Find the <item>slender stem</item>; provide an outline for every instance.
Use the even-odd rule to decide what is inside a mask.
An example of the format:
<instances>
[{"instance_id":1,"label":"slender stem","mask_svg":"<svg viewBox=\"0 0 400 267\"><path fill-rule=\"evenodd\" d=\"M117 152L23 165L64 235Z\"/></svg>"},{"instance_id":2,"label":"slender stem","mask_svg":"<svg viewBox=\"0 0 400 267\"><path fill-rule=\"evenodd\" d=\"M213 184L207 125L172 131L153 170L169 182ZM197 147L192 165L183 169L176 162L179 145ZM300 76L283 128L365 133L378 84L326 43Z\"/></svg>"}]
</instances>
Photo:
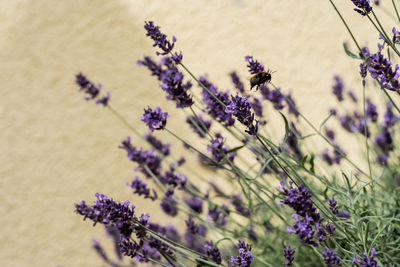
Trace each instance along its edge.
<instances>
[{"instance_id":1,"label":"slender stem","mask_svg":"<svg viewBox=\"0 0 400 267\"><path fill-rule=\"evenodd\" d=\"M366 146L367 159L369 171L369 175L372 179L371 161L370 163L369 151L368 138L367 132L368 132L367 126L366 109L366 105L365 88L365 82L363 82L363 101L364 125L365 144Z\"/></svg>"},{"instance_id":2,"label":"slender stem","mask_svg":"<svg viewBox=\"0 0 400 267\"><path fill-rule=\"evenodd\" d=\"M397 17L400 24L400 18L396 5L394 0L392 0L392 3Z\"/></svg>"}]
</instances>

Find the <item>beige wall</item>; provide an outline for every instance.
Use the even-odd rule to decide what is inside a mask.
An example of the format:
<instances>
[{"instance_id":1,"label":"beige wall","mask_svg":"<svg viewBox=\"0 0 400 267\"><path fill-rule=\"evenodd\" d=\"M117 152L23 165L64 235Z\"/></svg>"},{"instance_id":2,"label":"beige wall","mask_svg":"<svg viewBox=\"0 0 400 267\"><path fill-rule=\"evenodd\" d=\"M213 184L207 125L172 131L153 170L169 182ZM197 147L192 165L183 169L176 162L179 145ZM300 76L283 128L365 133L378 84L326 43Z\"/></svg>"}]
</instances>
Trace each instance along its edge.
<instances>
[{"instance_id":1,"label":"beige wall","mask_svg":"<svg viewBox=\"0 0 400 267\"><path fill-rule=\"evenodd\" d=\"M32 1L2 0L0 4L0 76L1 94L0 101L1 127L0 144L1 148L0 207L1 215L0 266L100 266L101 262L90 248L92 236L107 241L101 227L92 228L91 224L73 213L73 203L85 199L92 202L94 192L102 192L121 200L131 199L137 205L140 212L149 210L141 206L141 200L134 197L124 183L133 178L132 165L125 158L125 153L117 149L118 143L130 133L106 109L84 101L74 82L74 75L81 70L92 80L101 83L112 95L112 105L128 118L133 125L144 132L144 127L139 120L143 107L160 105L172 115L168 126L178 131L184 115L175 111L173 104L166 101L156 82L145 69L136 66L136 60L145 55L154 55L151 41L144 36L143 21L154 20L170 36L174 34L178 37L177 48L184 52L184 62L197 76L205 73L222 88L230 87L228 73L233 69L239 70L243 78L248 79L243 57L252 54L276 72L273 77L274 82L286 89L291 89L304 113L317 123L333 101L330 95L333 73L343 74L346 83L359 90L358 64L343 54L342 41L350 38L327 0L209 1L97 1L40 0ZM353 11L351 1L336 1L363 44L367 39L372 46L376 41L368 22ZM161 213L152 213L154 220L165 220ZM174 151L181 151L180 144Z\"/></svg>"}]
</instances>

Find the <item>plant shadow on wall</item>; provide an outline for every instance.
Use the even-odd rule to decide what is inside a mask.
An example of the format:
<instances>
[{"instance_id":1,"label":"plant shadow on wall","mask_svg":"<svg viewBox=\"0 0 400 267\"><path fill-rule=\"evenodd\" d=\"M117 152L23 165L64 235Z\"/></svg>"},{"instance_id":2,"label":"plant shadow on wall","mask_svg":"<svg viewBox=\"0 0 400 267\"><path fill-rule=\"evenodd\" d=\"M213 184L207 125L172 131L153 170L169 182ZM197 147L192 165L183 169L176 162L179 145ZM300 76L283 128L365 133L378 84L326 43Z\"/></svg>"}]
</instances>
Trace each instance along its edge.
<instances>
[{"instance_id":1,"label":"plant shadow on wall","mask_svg":"<svg viewBox=\"0 0 400 267\"><path fill-rule=\"evenodd\" d=\"M137 138L145 142L148 149L135 145L138 141L128 137L122 141L119 147L136 166L137 177L129 184L134 194L158 203L167 216L178 217L186 227L183 232L172 225L161 225L150 219L150 214L135 214L135 206L127 202L120 202L96 192L94 204L88 204L84 201L75 205L76 213L92 221L94 225L103 224L114 241L116 257L110 258L97 240L92 245L108 266L126 266L150 262L162 266L335 266L400 266L400 219L398 146L399 108L397 104L400 91L398 67L392 63L399 55L400 33L394 26L392 32L386 32L373 8L380 8L377 0L372 7L369 1L353 1L356 11L376 28L378 40L377 48L361 47L335 5L330 1L350 35L358 51L352 51L345 45L345 54L360 62L360 69L354 74L362 76L358 91L348 90L339 76L335 76L332 91L339 104L350 103L351 110L331 109L320 125L314 125L302 114L291 94L274 84L272 72L252 56L246 56L244 60L252 77L249 85L243 83L238 73L232 71L230 76L237 93L221 90L205 76L196 77L184 63L182 52L175 51L176 36L170 39L151 21L145 23L146 34L154 43L159 61L147 56L137 62L140 67L147 68L166 94L167 100L176 102L176 108L185 113L187 124L193 129L193 137L179 137L168 125L169 115L159 107L148 107L140 119L149 127L149 134L142 135L126 121L110 103L110 93L102 94L100 88L80 73L76 75L76 82L86 95L85 100L94 100L114 114ZM185 172L185 158L175 158L170 153L170 145L162 142L153 135L153 131L160 131L181 142L188 151L188 156L197 155L204 167L214 170L214 177L211 182L198 172ZM359 166L342 147L330 125L337 121L343 128L347 138L356 137L361 144L367 167ZM282 119L285 130L278 142L274 142L263 112L264 105L271 105L276 111L275 116ZM366 87L374 87L386 102L381 112L374 100L366 95ZM327 148L318 152L307 148L306 144L311 139L319 142ZM336 172L344 161L351 167L353 172ZM190 138L200 138L207 144L201 147L191 144ZM400 23L396 5L393 0L393 12L396 18L395 24ZM301 134L306 126L314 132L306 135ZM224 188L218 185L215 180L224 181ZM232 145L227 140L234 140L238 145Z\"/></svg>"}]
</instances>

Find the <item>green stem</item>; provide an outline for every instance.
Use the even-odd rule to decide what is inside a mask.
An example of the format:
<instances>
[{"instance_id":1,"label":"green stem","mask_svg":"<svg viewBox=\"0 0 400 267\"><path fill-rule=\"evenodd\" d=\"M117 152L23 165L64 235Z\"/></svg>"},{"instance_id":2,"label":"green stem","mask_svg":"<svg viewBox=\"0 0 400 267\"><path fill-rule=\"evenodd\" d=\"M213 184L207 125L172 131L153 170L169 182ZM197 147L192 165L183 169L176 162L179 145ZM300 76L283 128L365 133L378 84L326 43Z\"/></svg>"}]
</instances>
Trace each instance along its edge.
<instances>
[{"instance_id":1,"label":"green stem","mask_svg":"<svg viewBox=\"0 0 400 267\"><path fill-rule=\"evenodd\" d=\"M392 3L397 17L400 24L400 17L395 3L394 0L392 0Z\"/></svg>"},{"instance_id":2,"label":"green stem","mask_svg":"<svg viewBox=\"0 0 400 267\"><path fill-rule=\"evenodd\" d=\"M371 162L370 163L369 150L368 140L367 131L367 126L366 109L366 105L365 88L365 82L363 82L363 102L364 120L364 127L365 143L366 147L367 159L369 171L369 176L372 177Z\"/></svg>"}]
</instances>

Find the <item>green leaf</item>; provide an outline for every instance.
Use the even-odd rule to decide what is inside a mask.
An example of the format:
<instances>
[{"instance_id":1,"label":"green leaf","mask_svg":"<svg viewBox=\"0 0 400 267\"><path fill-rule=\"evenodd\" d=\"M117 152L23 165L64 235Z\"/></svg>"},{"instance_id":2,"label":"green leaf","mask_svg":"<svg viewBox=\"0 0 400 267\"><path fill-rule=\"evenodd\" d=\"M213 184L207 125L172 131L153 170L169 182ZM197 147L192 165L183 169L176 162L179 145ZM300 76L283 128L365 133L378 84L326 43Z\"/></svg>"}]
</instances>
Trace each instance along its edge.
<instances>
[{"instance_id":1,"label":"green leaf","mask_svg":"<svg viewBox=\"0 0 400 267\"><path fill-rule=\"evenodd\" d=\"M282 143L282 147L284 147L286 144L289 132L289 125L288 121L284 115L283 113L279 112L284 120L285 126L285 135Z\"/></svg>"},{"instance_id":2,"label":"green leaf","mask_svg":"<svg viewBox=\"0 0 400 267\"><path fill-rule=\"evenodd\" d=\"M302 166L304 166L306 161L308 157L308 155L306 155L302 158L301 162Z\"/></svg>"},{"instance_id":3,"label":"green leaf","mask_svg":"<svg viewBox=\"0 0 400 267\"><path fill-rule=\"evenodd\" d=\"M309 161L310 165L311 165L310 170L311 172L315 174L314 163L315 155L313 154L311 154L311 157Z\"/></svg>"},{"instance_id":4,"label":"green leaf","mask_svg":"<svg viewBox=\"0 0 400 267\"><path fill-rule=\"evenodd\" d=\"M240 145L242 146L235 147L231 149L230 149L226 152L231 153L232 153L237 151L246 146L244 145Z\"/></svg>"},{"instance_id":5,"label":"green leaf","mask_svg":"<svg viewBox=\"0 0 400 267\"><path fill-rule=\"evenodd\" d=\"M360 59L360 57L359 57L355 54L351 52L348 48L346 43L344 41L343 46L345 51L348 56L355 59Z\"/></svg>"}]
</instances>

